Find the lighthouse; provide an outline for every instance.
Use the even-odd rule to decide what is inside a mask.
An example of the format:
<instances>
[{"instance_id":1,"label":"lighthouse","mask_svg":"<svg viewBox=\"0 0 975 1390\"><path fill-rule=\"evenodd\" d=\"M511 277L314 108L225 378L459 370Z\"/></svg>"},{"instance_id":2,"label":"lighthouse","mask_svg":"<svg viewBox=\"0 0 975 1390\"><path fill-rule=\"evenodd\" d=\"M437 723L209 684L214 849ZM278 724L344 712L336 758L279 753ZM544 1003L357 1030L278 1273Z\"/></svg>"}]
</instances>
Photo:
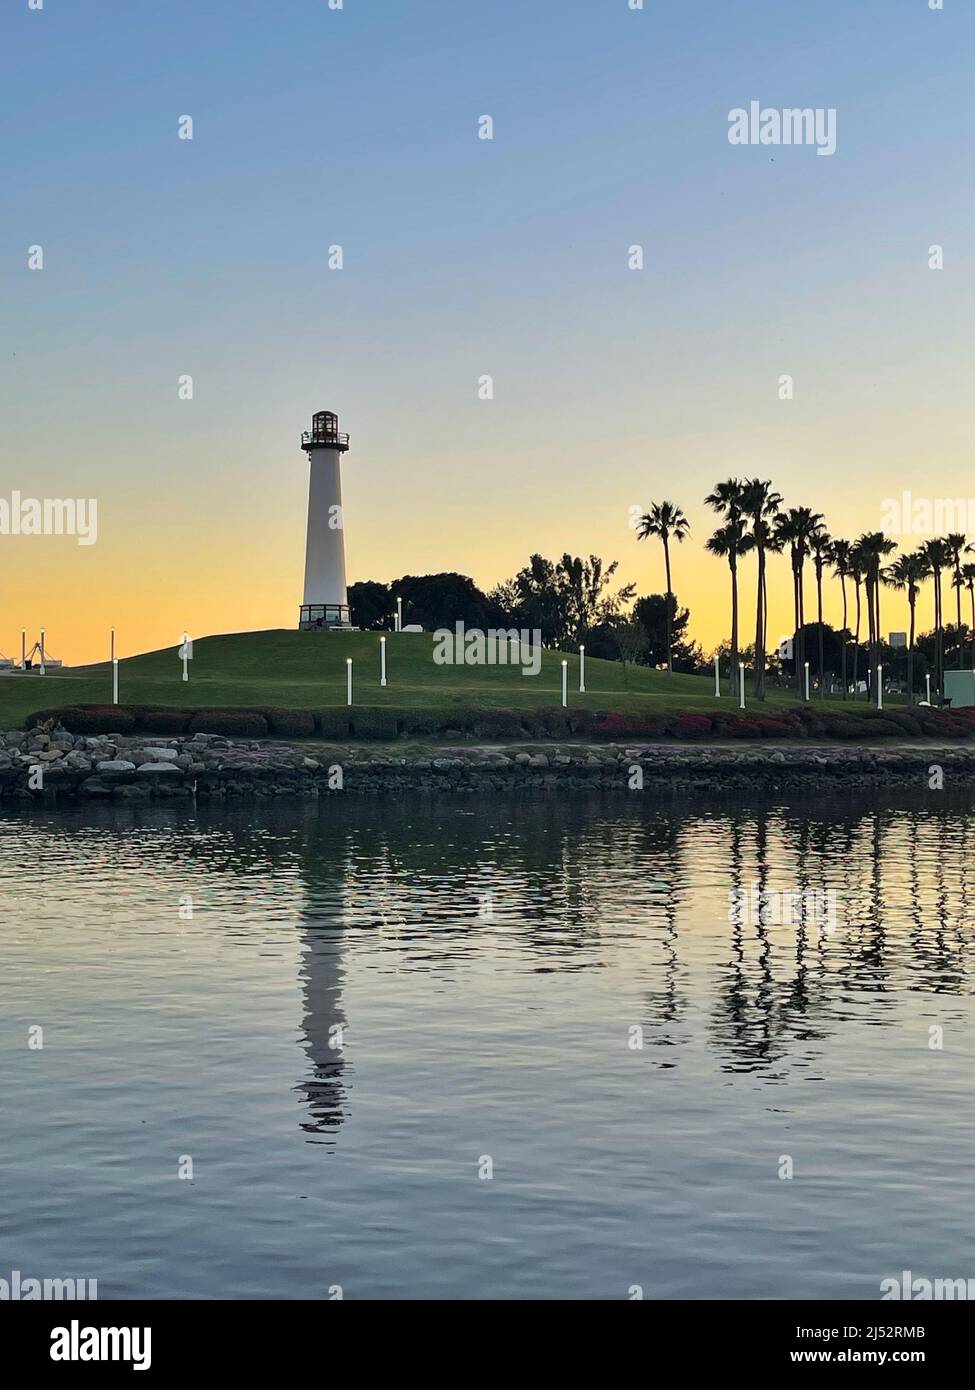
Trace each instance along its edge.
<instances>
[{"instance_id":1,"label":"lighthouse","mask_svg":"<svg viewBox=\"0 0 975 1390\"><path fill-rule=\"evenodd\" d=\"M301 434L301 449L307 453L310 468L304 589L299 622L300 630L351 630L346 580L340 468L341 456L349 449L349 436L338 430L338 415L323 409L312 416L312 429Z\"/></svg>"}]
</instances>

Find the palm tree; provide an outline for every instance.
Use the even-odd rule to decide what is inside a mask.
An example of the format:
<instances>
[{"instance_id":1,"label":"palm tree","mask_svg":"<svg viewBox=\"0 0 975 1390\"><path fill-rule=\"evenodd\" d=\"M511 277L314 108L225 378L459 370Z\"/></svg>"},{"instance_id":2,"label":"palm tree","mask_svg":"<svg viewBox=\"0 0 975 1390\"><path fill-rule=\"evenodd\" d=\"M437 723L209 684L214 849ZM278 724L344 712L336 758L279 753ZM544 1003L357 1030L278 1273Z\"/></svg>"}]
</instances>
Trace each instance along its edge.
<instances>
[{"instance_id":1,"label":"palm tree","mask_svg":"<svg viewBox=\"0 0 975 1390\"><path fill-rule=\"evenodd\" d=\"M758 564L756 610L756 632L754 654L753 694L756 699L765 699L765 677L767 632L766 555L769 550L779 549L773 524L782 501L781 495L772 490L770 480L751 479L744 483L741 503L743 513L750 519L752 542L757 555Z\"/></svg>"},{"instance_id":2,"label":"palm tree","mask_svg":"<svg viewBox=\"0 0 975 1390\"><path fill-rule=\"evenodd\" d=\"M707 545L712 554L727 557L731 574L732 594L732 629L730 645L730 689L733 696L738 694L739 662L737 558L752 547L753 543L742 515L743 484L739 479L731 478L716 484L712 492L705 498L705 503L727 520L727 525L717 529Z\"/></svg>"},{"instance_id":3,"label":"palm tree","mask_svg":"<svg viewBox=\"0 0 975 1390\"><path fill-rule=\"evenodd\" d=\"M896 549L896 543L879 531L861 536L857 542L865 559L865 571L864 575L868 607L870 642L870 677L871 683L875 680L880 656L880 646L882 639L881 608L880 602L882 561ZM874 687L868 687L876 700L879 691Z\"/></svg>"},{"instance_id":4,"label":"palm tree","mask_svg":"<svg viewBox=\"0 0 975 1390\"><path fill-rule=\"evenodd\" d=\"M950 555L944 540L940 538L933 538L924 543L922 550L927 560L934 583L936 648L935 657L935 672L937 688L943 699L943 684L944 662L941 575L950 562Z\"/></svg>"},{"instance_id":5,"label":"palm tree","mask_svg":"<svg viewBox=\"0 0 975 1390\"><path fill-rule=\"evenodd\" d=\"M713 555L727 559L731 575L732 605L730 650L731 670L730 688L732 695L738 695L739 663L738 599L737 568L738 558L754 546L753 537L749 534L745 520L739 516L716 529L706 543L707 550Z\"/></svg>"},{"instance_id":6,"label":"palm tree","mask_svg":"<svg viewBox=\"0 0 975 1390\"><path fill-rule=\"evenodd\" d=\"M867 555L859 539L851 545L850 556L850 574L854 581L856 602L856 620L854 637L853 668L852 678L854 698L856 698L858 679L859 646L861 615L861 588L864 582L867 565Z\"/></svg>"},{"instance_id":7,"label":"palm tree","mask_svg":"<svg viewBox=\"0 0 975 1390\"><path fill-rule=\"evenodd\" d=\"M653 536L659 537L663 545L666 576L666 634L668 671L672 673L672 620L675 605L671 582L670 552L669 547L671 538L681 544L689 532L689 524L681 508L668 501L651 504L650 511L641 517L637 535L640 540Z\"/></svg>"},{"instance_id":8,"label":"palm tree","mask_svg":"<svg viewBox=\"0 0 975 1390\"><path fill-rule=\"evenodd\" d=\"M957 666L961 670L962 662L961 607L961 589L963 581L961 571L961 556L965 552L967 541L965 535L961 533L949 533L944 539L944 544L953 573L952 583L956 593L956 614L958 653Z\"/></svg>"},{"instance_id":9,"label":"palm tree","mask_svg":"<svg viewBox=\"0 0 975 1390\"><path fill-rule=\"evenodd\" d=\"M797 694L801 689L801 676L805 660L805 636L803 631L805 622L803 572L805 560L810 548L812 536L818 533L822 526L823 517L805 506L791 509L776 517L776 536L782 547L789 544L793 583L794 613L795 617L794 660Z\"/></svg>"},{"instance_id":10,"label":"palm tree","mask_svg":"<svg viewBox=\"0 0 975 1390\"><path fill-rule=\"evenodd\" d=\"M882 581L890 587L897 590L906 589L910 612L910 625L908 648L908 698L912 703L914 691L914 653L916 622L916 604L921 584L930 572L928 561L922 549L912 553L900 555L882 574Z\"/></svg>"},{"instance_id":11,"label":"palm tree","mask_svg":"<svg viewBox=\"0 0 975 1390\"><path fill-rule=\"evenodd\" d=\"M809 536L809 550L813 558L817 590L818 654L818 675L820 699L824 693L824 641L823 618L823 572L825 565L832 560L832 539L821 523Z\"/></svg>"},{"instance_id":12,"label":"palm tree","mask_svg":"<svg viewBox=\"0 0 975 1390\"><path fill-rule=\"evenodd\" d=\"M845 584L846 578L851 576L851 543L847 540L839 538L832 541L830 556L834 573L841 581L842 605L841 663L841 676L844 700L847 695L847 624L848 620L847 595Z\"/></svg>"}]
</instances>

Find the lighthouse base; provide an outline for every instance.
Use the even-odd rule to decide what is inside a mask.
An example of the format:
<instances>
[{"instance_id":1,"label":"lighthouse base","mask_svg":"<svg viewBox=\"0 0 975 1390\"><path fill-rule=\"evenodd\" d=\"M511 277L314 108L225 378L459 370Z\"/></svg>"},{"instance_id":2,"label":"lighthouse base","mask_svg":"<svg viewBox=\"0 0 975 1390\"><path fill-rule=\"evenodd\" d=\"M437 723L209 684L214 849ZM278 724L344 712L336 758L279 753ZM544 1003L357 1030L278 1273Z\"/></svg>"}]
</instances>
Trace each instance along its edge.
<instances>
[{"instance_id":1,"label":"lighthouse base","mask_svg":"<svg viewBox=\"0 0 975 1390\"><path fill-rule=\"evenodd\" d=\"M350 610L348 605L336 604L313 604L300 606L299 630L304 631L324 630L335 631L353 631L350 621Z\"/></svg>"}]
</instances>

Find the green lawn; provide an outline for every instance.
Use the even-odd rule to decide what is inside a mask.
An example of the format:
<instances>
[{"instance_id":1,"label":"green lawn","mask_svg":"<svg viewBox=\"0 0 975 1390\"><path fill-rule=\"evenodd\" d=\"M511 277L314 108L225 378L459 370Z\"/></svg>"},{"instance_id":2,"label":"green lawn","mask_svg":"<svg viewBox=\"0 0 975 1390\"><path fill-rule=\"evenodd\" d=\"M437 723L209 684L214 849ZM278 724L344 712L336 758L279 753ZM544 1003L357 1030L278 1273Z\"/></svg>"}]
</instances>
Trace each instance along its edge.
<instances>
[{"instance_id":1,"label":"green lawn","mask_svg":"<svg viewBox=\"0 0 975 1390\"><path fill-rule=\"evenodd\" d=\"M545 651L538 676L523 676L517 666L440 666L433 662L433 637L429 634L388 634L387 639L387 688L379 684L379 634L371 633L327 634L272 630L208 637L195 642L188 683L181 682L181 664L173 647L123 660L119 664L120 703L200 707L221 706L266 706L324 708L346 704L346 658L354 659L354 703L395 709L506 708L521 712L561 703L561 653ZM569 706L624 712L715 712L713 678L662 673L594 659L586 660L586 694L578 692L578 656L569 657ZM45 674L0 674L0 727L19 727L27 715L40 709L111 702L112 676L109 662ZM794 705L794 697L771 691L764 708ZM728 709L735 707L726 692L719 705Z\"/></svg>"}]
</instances>

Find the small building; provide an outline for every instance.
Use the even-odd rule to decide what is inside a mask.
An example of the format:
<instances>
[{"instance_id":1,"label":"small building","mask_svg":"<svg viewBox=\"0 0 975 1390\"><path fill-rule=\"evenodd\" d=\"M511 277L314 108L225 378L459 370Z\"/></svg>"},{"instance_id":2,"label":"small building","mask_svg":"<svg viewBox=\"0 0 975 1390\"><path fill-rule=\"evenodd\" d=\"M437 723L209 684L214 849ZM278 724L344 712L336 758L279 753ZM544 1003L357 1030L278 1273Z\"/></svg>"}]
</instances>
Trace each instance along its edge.
<instances>
[{"instance_id":1,"label":"small building","mask_svg":"<svg viewBox=\"0 0 975 1390\"><path fill-rule=\"evenodd\" d=\"M975 671L967 670L946 670L944 674L945 698L951 702L951 708L962 708L975 706Z\"/></svg>"}]
</instances>

